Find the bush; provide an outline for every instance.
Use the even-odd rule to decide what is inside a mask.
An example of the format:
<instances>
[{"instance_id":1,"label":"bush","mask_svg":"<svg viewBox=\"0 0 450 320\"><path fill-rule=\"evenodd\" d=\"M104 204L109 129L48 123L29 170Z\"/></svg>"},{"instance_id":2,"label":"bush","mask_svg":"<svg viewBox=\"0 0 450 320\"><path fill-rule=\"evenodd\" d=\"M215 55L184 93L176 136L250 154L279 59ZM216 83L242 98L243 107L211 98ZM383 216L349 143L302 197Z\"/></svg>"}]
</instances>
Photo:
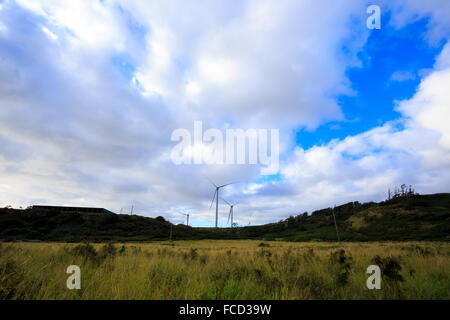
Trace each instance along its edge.
<instances>
[{"instance_id":1,"label":"bush","mask_svg":"<svg viewBox=\"0 0 450 320\"><path fill-rule=\"evenodd\" d=\"M397 258L391 257L381 258L381 257L377 255L372 260L372 262L380 267L382 274L382 276L386 278L387 280L395 282L402 282L404 281L403 277L399 273L402 269L402 268Z\"/></svg>"},{"instance_id":2,"label":"bush","mask_svg":"<svg viewBox=\"0 0 450 320\"><path fill-rule=\"evenodd\" d=\"M119 250L111 243L108 243L101 248L99 253L100 257L105 258L111 257L115 257Z\"/></svg>"},{"instance_id":3,"label":"bush","mask_svg":"<svg viewBox=\"0 0 450 320\"><path fill-rule=\"evenodd\" d=\"M345 250L341 249L331 254L330 258L330 262L332 269L332 271L335 275L335 279L338 286L344 286L348 284L348 280L350 272L352 258L347 256Z\"/></svg>"},{"instance_id":4,"label":"bush","mask_svg":"<svg viewBox=\"0 0 450 320\"><path fill-rule=\"evenodd\" d=\"M91 244L87 243L83 244L80 244L71 249L70 252L73 255L77 256L82 257L84 261L98 262L98 254L96 250Z\"/></svg>"},{"instance_id":5,"label":"bush","mask_svg":"<svg viewBox=\"0 0 450 320\"><path fill-rule=\"evenodd\" d=\"M190 249L190 253L189 255L192 260L195 260L198 256L198 254L197 249L193 248Z\"/></svg>"}]
</instances>

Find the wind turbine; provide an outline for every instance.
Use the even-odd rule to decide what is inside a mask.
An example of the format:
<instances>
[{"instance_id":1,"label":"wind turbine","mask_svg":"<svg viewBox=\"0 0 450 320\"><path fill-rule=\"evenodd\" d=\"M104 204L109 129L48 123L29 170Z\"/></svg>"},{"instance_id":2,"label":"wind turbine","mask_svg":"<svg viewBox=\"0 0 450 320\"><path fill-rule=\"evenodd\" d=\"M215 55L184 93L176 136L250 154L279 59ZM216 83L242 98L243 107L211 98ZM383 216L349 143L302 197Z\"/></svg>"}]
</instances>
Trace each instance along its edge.
<instances>
[{"instance_id":1,"label":"wind turbine","mask_svg":"<svg viewBox=\"0 0 450 320\"><path fill-rule=\"evenodd\" d=\"M234 184L234 183L225 184L225 185L218 186L208 178L207 178L211 184L215 187L215 191L210 207L211 210L212 206L213 203L215 199L216 201L216 209L215 224L215 228L219 227L218 226L218 207L219 193L220 189L229 185Z\"/></svg>"},{"instance_id":2,"label":"wind turbine","mask_svg":"<svg viewBox=\"0 0 450 320\"><path fill-rule=\"evenodd\" d=\"M238 203L232 204L230 203L223 198L221 199L226 202L230 207L230 210L228 218L228 221L229 223L231 219L231 223L230 225L232 229L233 225L234 209L235 204L236 206L237 204Z\"/></svg>"},{"instance_id":3,"label":"wind turbine","mask_svg":"<svg viewBox=\"0 0 450 320\"><path fill-rule=\"evenodd\" d=\"M182 212L179 212L179 213L184 215L188 218L187 219L186 225L189 226L189 219L190 215L188 212L187 214Z\"/></svg>"}]
</instances>

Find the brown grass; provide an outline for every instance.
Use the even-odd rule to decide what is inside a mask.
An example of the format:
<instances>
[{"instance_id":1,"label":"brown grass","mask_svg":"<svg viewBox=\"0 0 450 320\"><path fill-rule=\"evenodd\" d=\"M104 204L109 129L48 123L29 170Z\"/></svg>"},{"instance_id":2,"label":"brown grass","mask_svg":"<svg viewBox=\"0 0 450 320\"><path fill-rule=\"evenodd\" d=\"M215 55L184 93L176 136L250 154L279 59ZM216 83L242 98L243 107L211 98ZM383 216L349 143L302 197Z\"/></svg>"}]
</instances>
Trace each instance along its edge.
<instances>
[{"instance_id":1,"label":"brown grass","mask_svg":"<svg viewBox=\"0 0 450 320\"><path fill-rule=\"evenodd\" d=\"M139 244L116 244L107 248L105 244L94 244L95 254L74 250L77 244L37 243L0 243L0 298L5 299L450 299L450 247L448 243L409 242L403 243L311 243L266 242L264 246L259 246L261 241L209 241L205 240ZM385 258L392 257L400 263L403 282L394 281L383 277L380 290L367 290L366 285L366 270L376 255ZM82 290L68 290L66 286L68 265L78 265L81 269ZM346 262L342 264L332 255L340 250L344 250Z\"/></svg>"}]
</instances>

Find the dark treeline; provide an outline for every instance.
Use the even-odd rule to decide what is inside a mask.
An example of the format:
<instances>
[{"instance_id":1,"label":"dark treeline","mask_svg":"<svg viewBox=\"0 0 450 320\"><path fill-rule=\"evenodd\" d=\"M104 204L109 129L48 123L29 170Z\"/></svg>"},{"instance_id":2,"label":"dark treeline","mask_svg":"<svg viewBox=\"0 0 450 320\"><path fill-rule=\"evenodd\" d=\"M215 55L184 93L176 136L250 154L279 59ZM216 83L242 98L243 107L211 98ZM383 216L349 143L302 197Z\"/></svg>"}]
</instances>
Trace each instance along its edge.
<instances>
[{"instance_id":1,"label":"dark treeline","mask_svg":"<svg viewBox=\"0 0 450 320\"><path fill-rule=\"evenodd\" d=\"M327 208L315 211L309 214L305 212L291 216L284 220L266 225L231 228L195 228L183 225L173 225L162 217L150 218L132 215L86 214L78 212L61 212L35 209L17 210L9 208L0 209L0 241L59 241L70 242L93 241L158 241L169 240L171 235L173 240L226 239L247 239L305 241L337 241L333 215L334 211L341 241L371 241L450 240L450 194L418 195L407 187L394 190L385 201L379 203L371 202L366 203L352 202L331 208Z\"/></svg>"}]
</instances>

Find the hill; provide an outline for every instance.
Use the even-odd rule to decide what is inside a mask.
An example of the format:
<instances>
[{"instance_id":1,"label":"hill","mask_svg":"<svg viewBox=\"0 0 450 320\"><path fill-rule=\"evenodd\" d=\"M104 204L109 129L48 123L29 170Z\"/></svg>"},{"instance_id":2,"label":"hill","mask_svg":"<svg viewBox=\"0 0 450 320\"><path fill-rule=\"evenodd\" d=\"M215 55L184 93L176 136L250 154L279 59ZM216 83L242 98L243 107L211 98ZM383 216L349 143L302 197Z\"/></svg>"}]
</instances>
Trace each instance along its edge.
<instances>
[{"instance_id":1,"label":"hill","mask_svg":"<svg viewBox=\"0 0 450 320\"><path fill-rule=\"evenodd\" d=\"M258 226L216 229L212 228L195 228L182 225L173 225L162 217L150 218L139 216L103 214L89 215L76 212L49 212L37 209L18 210L10 209L0 209L0 239L7 241L27 240L76 242L85 241L149 241L168 240L171 232L173 240L224 239L246 239L304 241L336 241L336 235L332 207L313 212L309 215L306 213L290 217L280 222ZM367 203L351 202L334 208L335 214L341 241L398 241L429 240L450 241L450 193L429 195L414 195L396 198L378 203Z\"/></svg>"}]
</instances>

